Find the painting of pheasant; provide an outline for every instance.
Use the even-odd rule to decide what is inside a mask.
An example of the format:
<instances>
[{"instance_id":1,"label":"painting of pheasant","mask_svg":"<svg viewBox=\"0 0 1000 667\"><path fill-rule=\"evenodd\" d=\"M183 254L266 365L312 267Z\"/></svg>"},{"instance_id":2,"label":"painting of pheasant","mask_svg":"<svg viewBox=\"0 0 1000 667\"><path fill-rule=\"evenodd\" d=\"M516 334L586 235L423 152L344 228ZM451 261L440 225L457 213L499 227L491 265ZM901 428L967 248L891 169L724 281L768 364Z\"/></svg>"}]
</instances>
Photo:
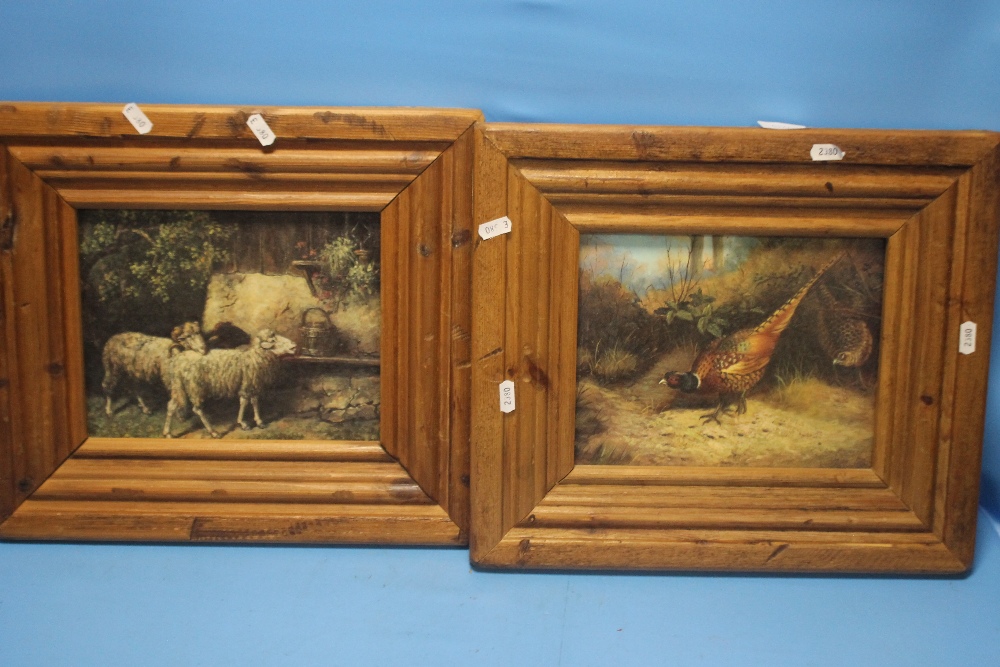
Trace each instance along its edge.
<instances>
[{"instance_id":1,"label":"painting of pheasant","mask_svg":"<svg viewBox=\"0 0 1000 667\"><path fill-rule=\"evenodd\" d=\"M831 259L789 299L762 323L753 329L744 329L715 340L697 355L689 372L668 371L658 383L686 393L718 395L719 403L714 411L702 416L703 420L719 422L719 414L727 414L735 408L736 415L745 413L747 409L745 396L763 377L782 332L788 327L798 307L809 291L826 272L845 255L841 252Z\"/></svg>"}]
</instances>

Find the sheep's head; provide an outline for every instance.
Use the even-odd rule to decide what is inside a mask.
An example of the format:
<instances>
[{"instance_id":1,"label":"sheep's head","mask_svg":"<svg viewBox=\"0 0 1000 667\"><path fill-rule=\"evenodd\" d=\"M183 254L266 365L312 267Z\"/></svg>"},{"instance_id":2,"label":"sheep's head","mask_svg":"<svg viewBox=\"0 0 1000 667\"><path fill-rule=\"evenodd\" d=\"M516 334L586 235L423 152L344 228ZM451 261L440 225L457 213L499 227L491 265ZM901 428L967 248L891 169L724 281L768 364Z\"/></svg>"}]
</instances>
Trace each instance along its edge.
<instances>
[{"instance_id":1,"label":"sheep's head","mask_svg":"<svg viewBox=\"0 0 1000 667\"><path fill-rule=\"evenodd\" d=\"M207 346L201 331L200 325L196 322L187 322L182 325L174 327L171 333L171 338L175 344L175 348L179 347L181 351L191 350L201 354L206 354L207 350Z\"/></svg>"},{"instance_id":2,"label":"sheep's head","mask_svg":"<svg viewBox=\"0 0 1000 667\"><path fill-rule=\"evenodd\" d=\"M296 344L289 339L279 335L270 329L263 329L257 333L255 337L257 345L262 349L266 350L279 357L289 356L294 354L296 350Z\"/></svg>"}]
</instances>

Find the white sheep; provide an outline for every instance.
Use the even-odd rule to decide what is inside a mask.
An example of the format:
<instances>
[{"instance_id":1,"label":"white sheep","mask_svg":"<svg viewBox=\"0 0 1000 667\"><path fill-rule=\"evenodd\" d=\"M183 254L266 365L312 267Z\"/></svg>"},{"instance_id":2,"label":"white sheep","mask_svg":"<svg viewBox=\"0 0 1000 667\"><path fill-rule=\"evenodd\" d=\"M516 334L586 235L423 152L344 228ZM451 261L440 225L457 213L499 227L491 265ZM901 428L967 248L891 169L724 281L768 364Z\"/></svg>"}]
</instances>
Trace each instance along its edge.
<instances>
[{"instance_id":1,"label":"white sheep","mask_svg":"<svg viewBox=\"0 0 1000 667\"><path fill-rule=\"evenodd\" d=\"M167 364L171 357L181 352L190 350L199 355L206 354L207 348L199 324L195 322L188 322L173 328L170 338L152 336L134 332L125 332L114 335L105 344L102 353L104 376L102 385L106 398L105 414L112 416L113 395L118 386L124 381L136 396L140 409L147 415L151 413L140 393L141 384L159 385L162 380L165 384L168 371Z\"/></svg>"},{"instance_id":2,"label":"white sheep","mask_svg":"<svg viewBox=\"0 0 1000 667\"><path fill-rule=\"evenodd\" d=\"M278 377L281 358L295 353L296 346L293 342L269 329L264 329L256 334L249 345L235 349L214 349L203 355L185 352L172 358L169 363L169 399L163 436L171 438L170 425L174 412L189 405L214 439L221 435L212 427L203 410L203 402L209 398L228 398L239 397L239 409L237 421L245 431L251 428L243 418L248 402L252 405L256 424L263 429L266 425L259 414L259 394Z\"/></svg>"}]
</instances>

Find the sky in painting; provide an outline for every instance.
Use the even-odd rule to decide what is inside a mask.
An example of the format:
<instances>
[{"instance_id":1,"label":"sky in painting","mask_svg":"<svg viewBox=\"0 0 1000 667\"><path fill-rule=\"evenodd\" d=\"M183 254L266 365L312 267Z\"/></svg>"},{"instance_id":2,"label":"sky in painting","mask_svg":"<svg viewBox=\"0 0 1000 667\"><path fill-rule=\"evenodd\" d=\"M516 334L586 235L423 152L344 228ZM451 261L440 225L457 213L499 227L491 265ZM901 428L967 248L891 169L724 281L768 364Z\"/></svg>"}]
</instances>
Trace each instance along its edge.
<instances>
[{"instance_id":1,"label":"sky in painting","mask_svg":"<svg viewBox=\"0 0 1000 667\"><path fill-rule=\"evenodd\" d=\"M668 280L667 273L669 268L680 269L687 263L692 243L692 236L641 235L637 234L590 234L581 236L580 267L598 276L606 275L618 280L637 294L642 295L650 288L662 288ZM705 236L702 259L703 271L714 272L730 270L739 264L756 240L748 237L719 237ZM714 266L713 243L723 243L723 267Z\"/></svg>"}]
</instances>

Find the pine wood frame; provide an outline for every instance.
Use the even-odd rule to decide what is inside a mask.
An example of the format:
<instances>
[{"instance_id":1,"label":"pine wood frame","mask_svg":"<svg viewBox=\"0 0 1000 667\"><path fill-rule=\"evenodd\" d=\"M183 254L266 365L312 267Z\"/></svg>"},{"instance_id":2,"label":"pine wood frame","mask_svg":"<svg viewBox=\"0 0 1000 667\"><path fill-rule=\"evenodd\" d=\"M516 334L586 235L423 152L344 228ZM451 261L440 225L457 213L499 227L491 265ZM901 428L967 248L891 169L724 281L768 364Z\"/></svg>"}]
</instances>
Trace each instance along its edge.
<instances>
[{"instance_id":1,"label":"pine wood frame","mask_svg":"<svg viewBox=\"0 0 1000 667\"><path fill-rule=\"evenodd\" d=\"M484 567L947 573L969 569L973 557L1000 209L1000 134L980 132L925 132L566 126L484 124L476 132L475 224L509 215L512 232L483 242L477 237L473 254L472 561ZM875 446L872 469L762 469L573 465L579 233L603 232L884 237L888 239ZM959 326L968 319L979 324L976 353L958 354ZM812 162L809 149L816 143L834 143L847 153L843 162ZM506 378L516 382L516 411L500 413L497 384Z\"/></svg>"},{"instance_id":2,"label":"pine wood frame","mask_svg":"<svg viewBox=\"0 0 1000 667\"><path fill-rule=\"evenodd\" d=\"M139 136L116 105L0 103L0 482L0 537L18 539L465 544L468 519L469 276L471 259L472 126L482 115L472 110L325 108L242 108L142 105L154 125L151 134ZM383 328L381 444L368 442L108 439L86 438L76 228L77 207L381 211ZM263 149L244 123L252 113L262 113L278 140Z\"/></svg>"}]
</instances>

